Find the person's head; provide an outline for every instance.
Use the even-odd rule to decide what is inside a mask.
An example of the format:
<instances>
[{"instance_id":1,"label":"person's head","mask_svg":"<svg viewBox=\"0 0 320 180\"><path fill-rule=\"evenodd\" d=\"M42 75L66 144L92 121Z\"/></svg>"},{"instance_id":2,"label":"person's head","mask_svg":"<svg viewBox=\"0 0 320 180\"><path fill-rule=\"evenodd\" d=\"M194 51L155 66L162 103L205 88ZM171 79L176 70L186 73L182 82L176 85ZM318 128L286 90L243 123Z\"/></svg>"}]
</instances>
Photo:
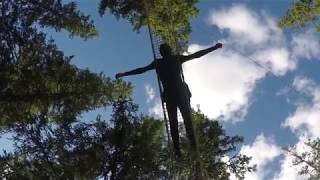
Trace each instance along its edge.
<instances>
[{"instance_id":1,"label":"person's head","mask_svg":"<svg viewBox=\"0 0 320 180\"><path fill-rule=\"evenodd\" d=\"M172 50L170 46L168 44L164 43L165 44L161 44L160 47L160 53L162 57L166 57L171 55L172 54Z\"/></svg>"}]
</instances>

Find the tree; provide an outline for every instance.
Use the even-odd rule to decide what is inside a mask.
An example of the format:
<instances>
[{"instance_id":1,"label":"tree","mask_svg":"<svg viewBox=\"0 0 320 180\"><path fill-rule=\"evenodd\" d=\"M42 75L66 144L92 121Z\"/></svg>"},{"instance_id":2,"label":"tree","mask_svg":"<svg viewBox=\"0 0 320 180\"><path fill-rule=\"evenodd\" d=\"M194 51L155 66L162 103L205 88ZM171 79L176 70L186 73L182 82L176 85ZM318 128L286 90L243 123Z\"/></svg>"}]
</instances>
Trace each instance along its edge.
<instances>
[{"instance_id":1,"label":"tree","mask_svg":"<svg viewBox=\"0 0 320 180\"><path fill-rule=\"evenodd\" d=\"M134 1L128 0L115 0L111 1L107 0L100 0L99 11L100 15L104 15L107 8L111 11L110 12L118 18L128 19L133 26L133 29L137 31L143 26L149 25L151 29L165 41L173 47L176 47L178 43L180 47L183 46L187 43L191 29L189 21L198 14L198 10L195 5L199 0L138 0Z\"/></svg>"},{"instance_id":2,"label":"tree","mask_svg":"<svg viewBox=\"0 0 320 180\"><path fill-rule=\"evenodd\" d=\"M56 179L72 179L76 178L85 179L94 179L100 176L106 179L155 179L162 176L162 171L160 166L162 162L160 157L163 152L162 139L162 122L145 116L139 116L136 114L137 106L130 101L119 100L113 103L113 112L110 121L102 120L98 117L93 123L85 123L80 121L52 123L48 125L41 123L41 118L35 123L27 125L16 126L15 129L16 134L14 138L16 144L14 153L5 153L0 159L1 178L34 179L48 179L53 176Z\"/></svg>"},{"instance_id":3,"label":"tree","mask_svg":"<svg viewBox=\"0 0 320 180\"><path fill-rule=\"evenodd\" d=\"M15 151L0 156L0 168L2 177L24 179L37 179L53 177L63 179L71 179L75 178L90 179L101 177L108 179L168 179L173 176L189 179L192 174L192 164L187 147L188 143L184 132L182 136L183 158L177 159L169 154L171 151L167 144L164 134L162 121L157 120L149 117L137 114L137 106L130 101L121 99L113 102L113 112L109 121L102 120L98 117L93 123L86 123L79 121L67 122L63 123L60 121L46 125L39 120L31 125L22 125L15 128L16 134L15 139ZM236 144L241 143L241 138L237 136L232 137L225 135L224 131L217 121L211 121L198 111L194 113L197 132L203 132L199 134L199 143L201 151L202 166L206 170L208 178L213 179L228 179L230 172L236 173L239 177L243 177L245 172L253 170L253 167L247 166L250 158L240 155L236 155L227 162L222 162L221 158L235 150Z\"/></svg>"},{"instance_id":4,"label":"tree","mask_svg":"<svg viewBox=\"0 0 320 180\"><path fill-rule=\"evenodd\" d=\"M302 166L299 172L299 174L304 175L309 175L309 179L314 180L315 180L320 178L320 137L316 139L311 141L311 140L305 143L306 147L307 150L301 153L297 152L297 150L296 146L290 147L285 150L290 154L290 155L294 157L293 164L295 166Z\"/></svg>"},{"instance_id":5,"label":"tree","mask_svg":"<svg viewBox=\"0 0 320 180\"><path fill-rule=\"evenodd\" d=\"M85 38L89 38L96 35L96 30L91 20L90 22L90 17L83 14L76 9L76 4L72 2L66 4L62 4L61 0L54 0L42 1L32 0L28 1L22 0L8 0L6 1L2 1L0 5L1 10L0 13L0 36L1 40L0 47L1 53L0 60L1 64L16 63L23 58L22 54L31 51L36 50L37 46L33 46L33 42L38 41L38 43L45 43L42 38L46 35L38 31L41 28L53 28L57 31L64 29L70 32L71 37L75 35Z\"/></svg>"},{"instance_id":6,"label":"tree","mask_svg":"<svg viewBox=\"0 0 320 180\"><path fill-rule=\"evenodd\" d=\"M317 31L320 32L320 23L319 19L320 13L320 0L300 0L292 3L287 13L279 22L280 27L286 28L291 27L303 27L307 25L313 25L315 26Z\"/></svg>"},{"instance_id":7,"label":"tree","mask_svg":"<svg viewBox=\"0 0 320 180\"><path fill-rule=\"evenodd\" d=\"M209 179L229 179L230 173L235 174L239 179L243 179L246 172L250 172L255 171L255 166L250 166L248 165L252 157L250 157L236 153L234 153L238 144L240 144L243 142L243 138L239 136L230 136L226 135L225 131L219 123L219 122L208 118L202 113L200 111L196 112L193 112L193 122L195 133L197 136L201 161L201 165L206 177ZM180 159L176 165L176 170L181 178L186 178L191 176L193 171L192 166L191 152L187 151L189 143L181 123L180 128L180 132L184 132L183 133L182 143L184 151L183 150L184 157L182 161ZM222 158L226 156L231 156L227 162L222 161ZM189 166L181 166L181 164L189 164Z\"/></svg>"},{"instance_id":8,"label":"tree","mask_svg":"<svg viewBox=\"0 0 320 180\"><path fill-rule=\"evenodd\" d=\"M137 115L137 106L127 99L131 91L130 84L119 81L114 81L104 76L80 69L70 63L72 56L66 56L57 48L52 39L48 39L45 33L41 31L45 28L53 28L58 31L63 29L69 32L71 36L79 36L83 38L90 38L96 34L93 24L89 17L76 10L76 6L73 2L64 4L59 0L38 1L34 0L9 0L0 3L0 71L0 132L13 132L14 152L0 154L0 177L8 179L47 179L51 178L60 179L92 179L100 177L107 179L152 179L169 178L172 174L183 177L190 177L191 163L187 150L184 151L184 158L180 161L170 155L171 150L165 137L161 121L144 115ZM203 151L203 161L210 177L221 179L229 177L227 168L232 172L248 171L252 169L247 166L249 159L236 156L229 163L221 162L221 157L234 150L236 145L241 142L241 138L227 136L218 123L207 120L203 114L199 113L195 115L195 122L199 122L197 126L200 136L199 140L200 146ZM173 37L172 30L160 32L174 23L173 31L182 29L181 33L187 35L189 26L188 21L196 12L194 5L196 1L160 1L154 1L147 10L153 11L149 19L153 28L165 38ZM132 18L132 22L141 23L138 29L147 23L147 18L135 19L135 7L140 15L147 15L146 11L139 9L142 1L138 5L133 1L107 1L116 4L109 9L114 8L115 15L119 4L131 2L130 9L119 9L120 16ZM103 120L99 117L92 122L80 118L81 113L101 107L107 107L113 105L113 112L110 119ZM187 149L187 139L183 133L182 144ZM168 2L172 3L171 13L167 11ZM175 19L167 20L172 15Z\"/></svg>"},{"instance_id":9,"label":"tree","mask_svg":"<svg viewBox=\"0 0 320 180\"><path fill-rule=\"evenodd\" d=\"M61 120L62 115L64 121L71 120L82 112L91 110L109 104L112 99L119 96L128 96L131 89L129 84L119 81L114 81L100 74L91 73L90 71L80 69L70 63L72 56L65 56L64 53L57 48L52 39L48 40L45 33L41 32L42 28L53 28L57 31L64 29L70 32L71 37L75 35L85 38L90 38L97 34L92 21L76 9L76 5L73 1L67 4L62 4L61 0L38 1L34 0L27 1L23 0L8 0L0 3L0 36L1 40L0 47L0 112L2 115L0 118L0 129L10 128L21 122L31 122L41 114L45 113L47 121Z\"/></svg>"},{"instance_id":10,"label":"tree","mask_svg":"<svg viewBox=\"0 0 320 180\"><path fill-rule=\"evenodd\" d=\"M111 180L116 179L158 179L165 173L161 171L162 161L162 156L164 149L163 125L161 121L145 116L137 116L138 107L129 100L121 100L113 103L113 114L110 121L112 124L112 129L106 138L109 140L111 151L109 151L103 172L104 176L108 175Z\"/></svg>"}]
</instances>

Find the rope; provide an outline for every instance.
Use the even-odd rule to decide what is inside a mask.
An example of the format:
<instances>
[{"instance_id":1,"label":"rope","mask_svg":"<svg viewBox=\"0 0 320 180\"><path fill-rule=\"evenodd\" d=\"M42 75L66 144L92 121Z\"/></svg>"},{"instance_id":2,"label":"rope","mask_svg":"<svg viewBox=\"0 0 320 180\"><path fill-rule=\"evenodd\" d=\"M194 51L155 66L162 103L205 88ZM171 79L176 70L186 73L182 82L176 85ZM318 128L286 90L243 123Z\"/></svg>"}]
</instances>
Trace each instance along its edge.
<instances>
[{"instance_id":1,"label":"rope","mask_svg":"<svg viewBox=\"0 0 320 180\"><path fill-rule=\"evenodd\" d=\"M162 106L163 114L166 130L168 145L170 157L169 167L168 171L169 179L172 179L172 174L171 172L173 168L173 160L172 162L173 153L171 144L170 127L168 122L166 106L162 96L163 94L163 88L161 85L159 76L157 71L156 69L157 81L159 90L161 101ZM147 6L146 0L144 0L144 7L146 12L147 18L148 31L151 45L152 50L153 58L155 61L161 57L157 57L157 53L155 45L157 44L159 46L161 42L161 39L158 39L158 43L156 43L156 39L157 37L152 30L150 26L148 7ZM160 48L158 47L157 47L158 49Z\"/></svg>"},{"instance_id":2,"label":"rope","mask_svg":"<svg viewBox=\"0 0 320 180\"><path fill-rule=\"evenodd\" d=\"M272 69L266 66L265 66L257 60L245 54L240 51L236 50L233 46L229 44L230 45L228 45L230 49L238 53L242 56L247 58L249 60L254 64L264 70L268 73L269 73L274 77L280 81L287 87L288 87L288 89L294 92L299 93L293 86L293 84L283 80L277 77L280 77L276 75L272 70Z\"/></svg>"},{"instance_id":3,"label":"rope","mask_svg":"<svg viewBox=\"0 0 320 180\"><path fill-rule=\"evenodd\" d=\"M189 147L192 151L192 166L194 179L203 179L203 175L201 159L199 154L198 143L192 122L192 115L190 101L188 102L188 106L190 113L190 119L192 126L192 130L193 138L195 139L189 139L190 142L195 142L195 147ZM168 14L170 18L169 21L170 21L169 30L170 34L171 34L174 41L174 49L176 54L180 54L182 50L178 41L177 37L177 33L175 29L174 28L173 20L174 16L172 15L171 8L168 8L169 14ZM180 75L183 82L184 83L186 83L185 80L182 66L181 64L180 71ZM184 119L183 118L179 108L179 111L177 111L178 120ZM172 7L174 6L168 2L173 2L168 0L166 2L168 7ZM188 96L187 90L185 86L184 88L184 92L186 97ZM186 136L189 138L189 135Z\"/></svg>"},{"instance_id":4,"label":"rope","mask_svg":"<svg viewBox=\"0 0 320 180\"><path fill-rule=\"evenodd\" d=\"M163 93L163 89L161 85L159 75L158 77L158 72L156 71L157 76L157 80L160 94L161 101L163 112L164 120L166 128L167 135L168 141L168 147L170 147L171 143L170 135L169 130L169 126L168 122L167 113L164 100L163 99L162 95ZM155 60L157 59L155 47L154 42L154 38L152 37L154 37L151 30L149 26L148 27L148 28L151 44L153 55L153 56Z\"/></svg>"},{"instance_id":5,"label":"rope","mask_svg":"<svg viewBox=\"0 0 320 180\"><path fill-rule=\"evenodd\" d=\"M194 139L189 140L190 142L195 142L195 147L191 147L192 151L192 164L193 174L195 179L203 180L203 175L201 165L201 161L198 148L196 137L193 127L191 127L193 132L192 132L194 136ZM147 6L146 0L144 0L144 6L147 17L149 35L154 59L155 60L159 59L161 57L157 57L157 51L155 45L157 45L156 39L157 37L160 39L158 42L158 46L161 42L160 37L155 34L152 30L150 26L148 7ZM163 88L161 85L159 75L157 71L156 70L157 75L158 85L161 96L162 107L166 129L168 140L168 146L170 149L170 156L172 157L173 153L172 152L170 136L170 132L169 131L170 127L168 123L167 112L165 105L165 103L162 96L163 92ZM168 8L168 10L170 14L168 14L170 18L170 20L169 18L170 24L168 28L169 32L172 36L173 37L169 37L170 41L173 40L170 38L173 38L174 44L174 50L176 54L180 53L181 49L178 43L177 36L176 32L173 25L173 21L170 9L171 8ZM182 116L180 111L181 110L177 111L178 120L181 120ZM181 68L181 77L184 83L185 83L182 67ZM173 164L170 157L171 166L169 169L173 168ZM190 102L188 104L190 112L191 113L191 109ZM187 95L187 91L185 87L184 89L186 97ZM168 0L167 1L167 6L171 7ZM191 115L190 113L191 118L190 121L192 121L192 113ZM170 176L170 171L169 173L169 178ZM196 148L195 150L193 149Z\"/></svg>"},{"instance_id":6,"label":"rope","mask_svg":"<svg viewBox=\"0 0 320 180\"><path fill-rule=\"evenodd\" d=\"M232 50L238 53L242 56L246 58L252 62L254 64L260 68L264 70L268 73L270 74L278 80L291 91L296 93L300 93L293 87L293 84L283 80L284 79L280 79L279 76L274 73L272 69L267 66L264 65L257 60L234 48L233 44L228 43L224 43L224 46L227 46ZM209 34L209 33L212 34L212 32L200 26L197 26L197 28L201 30L201 31L206 33ZM216 35L214 38L217 39Z\"/></svg>"},{"instance_id":7,"label":"rope","mask_svg":"<svg viewBox=\"0 0 320 180\"><path fill-rule=\"evenodd\" d=\"M170 139L169 127L168 122L166 111L165 104L164 106L164 101L162 97L163 89L161 85L159 75L158 77L158 73L156 70L157 76L157 80L160 93L161 101L162 103L163 113L166 129L168 136L168 142L169 144L171 140ZM154 59L156 60L157 58L155 49L154 44L152 32L149 26L148 27L149 35L151 43L152 50Z\"/></svg>"}]
</instances>

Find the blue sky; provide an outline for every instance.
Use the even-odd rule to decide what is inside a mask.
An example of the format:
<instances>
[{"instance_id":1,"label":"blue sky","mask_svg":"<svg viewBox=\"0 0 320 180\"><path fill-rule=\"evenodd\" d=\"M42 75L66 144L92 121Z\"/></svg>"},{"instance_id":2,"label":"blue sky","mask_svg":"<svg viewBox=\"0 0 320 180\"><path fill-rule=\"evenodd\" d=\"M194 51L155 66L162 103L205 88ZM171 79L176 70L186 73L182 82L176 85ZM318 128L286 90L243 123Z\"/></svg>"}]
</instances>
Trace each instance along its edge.
<instances>
[{"instance_id":1,"label":"blue sky","mask_svg":"<svg viewBox=\"0 0 320 180\"><path fill-rule=\"evenodd\" d=\"M277 19L285 14L291 0L201 0L198 4L201 13L191 21L192 28L189 51L193 52L214 44L219 41L225 43L224 47L202 58L186 64L184 68L186 80L193 94L192 102L193 108L200 104L200 109L210 117L220 120L229 135L242 135L245 139L244 145L240 148L240 152L253 156L253 163L258 164L258 171L247 175L247 179L305 179L297 174L295 168L290 166L291 157L281 151L281 147L289 145L296 145L301 152L304 148L303 142L309 138L313 139L320 136L320 107L320 90L319 61L320 53L319 34L314 33L313 28L307 28L295 30L282 30L276 26ZM103 72L107 75L114 77L115 73L146 65L151 62L152 58L150 42L146 29L141 29L140 33L133 32L130 24L124 20L117 20L108 13L103 17L99 17L97 9L98 1L78 0L79 10L91 15L99 32L99 37L85 41L78 38L69 39L68 33L63 32L57 33L50 31L49 33L66 55L76 55L72 62L82 68L87 68L95 72ZM123 78L135 85L133 99L140 107L140 111L155 116L161 116L155 72L149 72L145 74ZM108 114L101 109L84 115L85 118L93 118L98 114ZM252 58L273 72L268 72L250 61L248 57Z\"/></svg>"}]
</instances>

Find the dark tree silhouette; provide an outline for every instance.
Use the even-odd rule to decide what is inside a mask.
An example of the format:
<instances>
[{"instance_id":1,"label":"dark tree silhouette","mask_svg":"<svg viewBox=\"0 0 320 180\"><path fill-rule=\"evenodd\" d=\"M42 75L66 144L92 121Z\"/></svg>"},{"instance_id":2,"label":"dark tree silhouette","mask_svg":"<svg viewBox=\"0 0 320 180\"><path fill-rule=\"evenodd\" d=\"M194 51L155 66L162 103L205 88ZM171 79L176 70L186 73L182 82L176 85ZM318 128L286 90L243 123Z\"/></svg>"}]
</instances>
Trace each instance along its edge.
<instances>
[{"instance_id":1,"label":"dark tree silhouette","mask_svg":"<svg viewBox=\"0 0 320 180\"><path fill-rule=\"evenodd\" d=\"M167 142L164 134L162 121L157 120L143 115L138 115L136 106L129 100L118 100L113 102L113 112L109 121L98 118L92 122L85 122L78 120L71 122L67 122L59 121L48 124L43 123L45 116L44 114L32 124L22 124L15 127L16 136L14 136L15 146L14 152L5 154L0 156L0 164L1 176L6 178L33 179L40 179L52 177L59 179L71 179L75 178L92 179L99 177L105 177L105 179L152 179L169 178L173 176L181 178L189 178L192 174L192 161L189 154L188 148L187 137L182 132L183 154L182 158L176 159L170 155L170 147L167 146ZM245 172L254 170L248 164L251 158L237 154L228 162L222 162L221 158L229 154L236 149L236 146L242 142L242 138L237 136L230 137L226 135L224 131L217 121L210 120L200 112L193 112L195 128L199 136L199 144L203 167L210 179L227 179L231 172L236 173L239 177L243 177Z\"/></svg>"},{"instance_id":2,"label":"dark tree silhouette","mask_svg":"<svg viewBox=\"0 0 320 180\"><path fill-rule=\"evenodd\" d=\"M22 124L14 127L16 134L14 137L16 144L14 153L6 153L0 159L0 163L1 177L12 178L41 179L45 178L64 179L72 179L76 178L85 179L94 179L100 176L110 179L152 179L161 176L161 160L160 156L163 148L162 143L162 122L148 117L136 115L137 107L129 101L121 101L113 102L114 110L110 121L101 120L99 117L91 123L86 123L82 121L78 120L71 122L58 121L50 124L43 123L46 119L45 115L40 116L33 124Z\"/></svg>"},{"instance_id":3,"label":"dark tree silhouette","mask_svg":"<svg viewBox=\"0 0 320 180\"><path fill-rule=\"evenodd\" d=\"M58 50L53 40L48 40L45 33L41 32L42 28L53 28L58 31L64 29L70 32L71 37L75 35L85 38L93 37L96 33L93 23L89 18L78 11L75 3L62 4L60 0L37 1L33 0L28 1L20 0L8 0L0 3L0 36L1 40L0 47L0 128L12 127L17 123L31 121L42 113L46 113L47 120L58 120L60 116L64 116L64 120L71 120L81 112L90 110L107 105L113 98L121 95L126 97L130 92L130 86L120 81L113 81L109 78L105 77L101 74L94 74L87 70L82 70L78 68L70 63L72 56L65 56L63 52Z\"/></svg>"},{"instance_id":4,"label":"dark tree silhouette","mask_svg":"<svg viewBox=\"0 0 320 180\"><path fill-rule=\"evenodd\" d=\"M133 29L137 31L143 26L149 25L160 37L172 47L176 47L178 43L183 49L187 43L191 29L189 21L198 14L198 10L196 6L195 6L198 0L138 0L134 1L130 0L115 0L111 1L107 0L100 0L99 11L100 15L104 15L106 9L109 9L112 14L119 18L127 19L133 25Z\"/></svg>"},{"instance_id":5,"label":"dark tree silhouette","mask_svg":"<svg viewBox=\"0 0 320 180\"><path fill-rule=\"evenodd\" d=\"M100 74L92 73L88 70L82 70L71 64L72 56L65 56L47 36L42 32L43 28L52 28L57 31L66 30L72 36L79 36L85 39L97 34L91 19L77 10L74 2L64 4L61 0L38 1L34 0L9 0L0 2L0 111L1 115L0 120L1 132L13 132L14 151L5 152L0 155L0 177L8 179L93 179L103 177L107 179L149 179L170 178L171 175L189 178L192 170L187 149L186 137L182 134L183 148L183 160L177 160L170 156L171 148L167 144L163 129L162 121L143 115L138 115L137 106L133 104L131 100L125 100L131 91L130 85L118 80L112 80ZM209 178L222 179L229 177L227 169L231 172L237 172L241 178L244 172L253 170L248 164L250 158L236 155L230 162L222 162L220 158L235 150L236 144L241 143L242 139L236 136L232 137L227 136L218 123L207 119L203 114L197 112L194 119L199 137L199 145L203 154L203 167L207 170ZM155 11L150 19L159 33L168 33L160 30L180 18L182 22L174 27L174 31L182 28L181 35L188 35L189 27L188 20L198 12L194 7L195 1L171 1L174 11L176 19L167 21L168 11L162 17L161 9L165 12L166 6L163 1L158 0L159 10L151 3L149 11ZM106 107L113 106L113 112L110 119L103 120L99 117L92 121L85 119L81 119L81 113L101 107ZM124 11L120 10L127 17L134 17ZM141 25L145 25L147 19L140 20ZM167 24L160 25L162 20Z\"/></svg>"},{"instance_id":6,"label":"dark tree silhouette","mask_svg":"<svg viewBox=\"0 0 320 180\"><path fill-rule=\"evenodd\" d=\"M318 179L320 178L320 138L319 138L305 142L306 150L303 152L298 152L296 146L289 147L285 149L289 154L290 155L294 157L293 164L295 166L299 166L302 168L299 170L299 174L309 176L309 179L313 180Z\"/></svg>"}]
</instances>

